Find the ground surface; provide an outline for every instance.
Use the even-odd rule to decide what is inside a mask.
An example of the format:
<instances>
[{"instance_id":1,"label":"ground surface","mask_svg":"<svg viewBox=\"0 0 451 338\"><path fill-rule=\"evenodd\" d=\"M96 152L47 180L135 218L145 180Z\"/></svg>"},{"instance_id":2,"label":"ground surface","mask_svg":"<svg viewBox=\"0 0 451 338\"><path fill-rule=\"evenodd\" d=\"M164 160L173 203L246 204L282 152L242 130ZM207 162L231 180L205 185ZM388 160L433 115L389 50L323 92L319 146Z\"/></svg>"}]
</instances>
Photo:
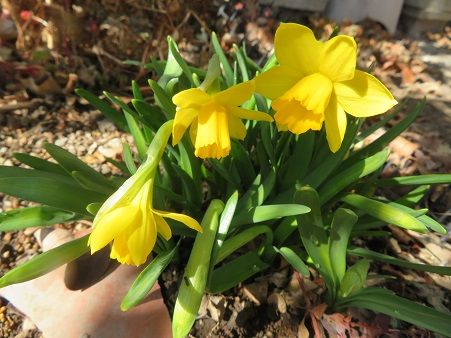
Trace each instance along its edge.
<instances>
[{"instance_id":1,"label":"ground surface","mask_svg":"<svg viewBox=\"0 0 451 338\"><path fill-rule=\"evenodd\" d=\"M68 11L66 0L47 7L38 1L3 2L11 6L10 16L4 13L0 22L20 18L23 31L8 38L5 31L0 31L0 68L4 74L0 79L0 165L19 165L12 157L14 152L25 152L48 158L42 147L45 142L52 142L74 153L106 175L115 169L106 161L106 157L120 159L123 141L131 143L131 139L119 131L96 111L72 94L73 86L81 86L99 93L102 88L127 97L131 78L144 85L150 74L136 66L126 66L121 62L126 59L145 61L154 56L165 56L165 35L172 34L189 62L204 66L210 53L207 40L211 30L217 30L226 48L246 40L250 56L262 62L272 47L272 34L279 20L300 20L315 29L319 36L329 36L334 24L320 18L305 20L305 16L285 11L275 12L250 3L232 2L226 5L204 6L194 0L183 3L171 0L169 5L147 5L147 1L127 1L127 5L116 1L104 0L100 2L73 1L74 7ZM412 40L400 34L391 37L376 23L368 21L361 24L344 24L342 32L355 36L360 46L359 67L365 69L376 61L374 73L390 88L399 101L410 96L414 101L427 97L428 103L424 113L410 129L390 145L393 152L384 175L441 172L451 172L451 77L450 28L439 34L431 34L419 40ZM314 300L321 289L317 279L299 281L290 268L281 263L266 277L261 277L224 294L206 297L202 303L200 315L192 334L198 337L302 337L306 300ZM447 278L379 265L371 272L395 275L398 280L387 285L403 296L425 302L442 310L450 307L451 281ZM393 238L388 241L372 240L365 244L394 253L409 260L446 265L451 265L450 238L439 238L434 235L423 237L393 229ZM37 253L40 249L33 235L34 229L13 233L0 233L0 275ZM0 298L0 337L41 337L39 331L4 300ZM451 230L451 195L448 188L440 186L433 189L424 203L431 209L431 215ZM383 316L372 318L368 312L351 313L355 322L373 322L366 327L355 324L358 330L374 335L387 330L390 320ZM181 266L173 265L163 276L161 282L170 308L173 303L174 291L182 273ZM426 331L392 321L391 335L428 336ZM0 194L0 210L10 210L28 203ZM349 328L346 317L330 314L322 317L322 323ZM49 22L45 29L35 19L30 19L33 15ZM87 224L72 224L74 232Z\"/></svg>"}]
</instances>

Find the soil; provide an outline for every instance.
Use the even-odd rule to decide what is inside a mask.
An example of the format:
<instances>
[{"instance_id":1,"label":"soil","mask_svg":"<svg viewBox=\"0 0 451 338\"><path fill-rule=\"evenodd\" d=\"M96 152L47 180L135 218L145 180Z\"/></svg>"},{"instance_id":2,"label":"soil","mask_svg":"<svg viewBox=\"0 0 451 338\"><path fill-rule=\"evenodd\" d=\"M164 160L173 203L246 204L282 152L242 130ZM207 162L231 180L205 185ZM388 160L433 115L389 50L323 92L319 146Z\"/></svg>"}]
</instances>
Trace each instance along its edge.
<instances>
[{"instance_id":1,"label":"soil","mask_svg":"<svg viewBox=\"0 0 451 338\"><path fill-rule=\"evenodd\" d=\"M254 1L214 2L213 6L194 0L149 3L141 0L92 2L84 1L53 1L51 6L44 5L43 1L3 1L3 13L0 21L19 22L20 29L8 39L0 30L0 70L4 74L0 79L0 165L20 165L13 157L13 152L25 152L48 159L43 147L44 142L52 142L72 152L104 174L118 172L105 158L121 159L122 142L132 143L130 136L119 131L99 113L73 94L74 86L81 86L99 94L104 89L126 97L130 95L130 80L135 79L144 87L147 79L154 75L138 64L166 54L166 35L171 34L179 44L181 52L191 64L205 66L209 55L208 36L211 31L217 31L225 48L230 49L234 43L246 42L248 55L262 64L273 47L273 33L279 21L299 21L313 27L318 37L328 37L336 24L320 17L257 6ZM345 23L341 25L342 32L356 36L360 49L359 68L366 69L376 62L374 74L385 83L399 100L412 96L405 113L426 95L429 101L424 112L411 128L391 143L392 155L383 175L423 173L451 172L451 87L450 27L440 34L430 34L419 40L413 40L399 33L392 37L375 22L367 21L357 24ZM311 279L301 279L282 261L271 270L221 295L209 295L204 297L198 319L190 334L195 337L304 337L306 331L314 332L307 311L321 312L322 281L313 270ZM374 264L371 273L395 275L396 280L383 282L385 286L408 298L420 301L442 310L451 310L450 278ZM335 327L344 327L348 335L375 336L433 336L428 332L381 315L376 316L366 311L351 311L346 316L330 313L321 314L321 320ZM439 243L442 249L438 264L451 265L451 237L440 238L427 234L428 243L409 232L392 229L393 237L389 239L365 239L364 244L373 249L396 254L406 259L430 262L431 243ZM40 249L31 229L12 233L0 233L0 275L38 253ZM0 337L41 337L39 330L4 300L0 298ZM424 203L434 218L451 231L451 195L447 186L437 186L432 189ZM172 312L185 261L179 261L168 268L159 279L168 309ZM28 202L0 194L0 211L26 206ZM77 223L68 226L75 231L85 228L87 224ZM51 24L44 28L35 18L40 18ZM137 61L132 65L122 63L126 59ZM68 28L52 30L51 26L61 28L63 21Z\"/></svg>"}]
</instances>

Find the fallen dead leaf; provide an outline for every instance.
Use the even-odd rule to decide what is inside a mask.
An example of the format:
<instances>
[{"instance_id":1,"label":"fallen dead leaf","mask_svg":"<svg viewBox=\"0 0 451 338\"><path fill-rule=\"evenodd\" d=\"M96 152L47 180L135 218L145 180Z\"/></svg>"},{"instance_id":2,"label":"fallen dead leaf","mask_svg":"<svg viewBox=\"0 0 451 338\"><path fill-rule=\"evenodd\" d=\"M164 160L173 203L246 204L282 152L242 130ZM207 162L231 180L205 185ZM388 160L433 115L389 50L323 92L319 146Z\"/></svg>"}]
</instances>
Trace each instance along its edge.
<instances>
[{"instance_id":1,"label":"fallen dead leaf","mask_svg":"<svg viewBox=\"0 0 451 338\"><path fill-rule=\"evenodd\" d=\"M274 292L268 298L268 303L274 305L279 313L286 313L287 309L287 305L285 300L283 296L281 294Z\"/></svg>"},{"instance_id":2,"label":"fallen dead leaf","mask_svg":"<svg viewBox=\"0 0 451 338\"><path fill-rule=\"evenodd\" d=\"M305 320L306 316L304 316L300 324L299 323L298 332L298 338L308 338L310 337L310 333L305 324Z\"/></svg>"}]
</instances>

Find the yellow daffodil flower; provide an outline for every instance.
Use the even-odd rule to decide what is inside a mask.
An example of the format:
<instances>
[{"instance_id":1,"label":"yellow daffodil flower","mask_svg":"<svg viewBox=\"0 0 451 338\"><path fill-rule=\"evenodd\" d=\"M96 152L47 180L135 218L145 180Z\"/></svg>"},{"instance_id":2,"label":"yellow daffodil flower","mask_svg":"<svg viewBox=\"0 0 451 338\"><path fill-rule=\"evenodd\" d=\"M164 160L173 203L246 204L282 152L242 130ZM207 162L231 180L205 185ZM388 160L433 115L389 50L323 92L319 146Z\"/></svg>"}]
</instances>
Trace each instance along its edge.
<instances>
[{"instance_id":1,"label":"yellow daffodil flower","mask_svg":"<svg viewBox=\"0 0 451 338\"><path fill-rule=\"evenodd\" d=\"M255 89L254 81L249 81L231 87L223 91L211 94L197 88L193 88L182 91L174 96L172 100L177 107L173 128L173 145L176 145L180 140L188 127L191 126L190 131L190 135L195 148L195 156L202 158L214 158L218 159L228 155L231 148L231 143L230 138L234 138L242 141L246 135L246 129L241 119L245 119L265 121L272 121L272 117L268 114L238 107L252 96Z\"/></svg>"},{"instance_id":2,"label":"yellow daffodil flower","mask_svg":"<svg viewBox=\"0 0 451 338\"><path fill-rule=\"evenodd\" d=\"M352 37L341 35L333 38L326 42L321 42L315 39L313 32L308 28L298 24L282 23L275 33L275 53L279 65L265 72L256 78L256 91L273 100L272 106L275 111L274 118L282 131L287 129L296 134L300 134L310 130L320 130L324 121L328 144L332 152L336 152L340 147L344 136L347 124L346 112L356 117L367 117L383 113L394 106L397 102L387 88L373 76L362 71L356 70L356 61L357 49L355 41Z\"/></svg>"},{"instance_id":3,"label":"yellow daffodil flower","mask_svg":"<svg viewBox=\"0 0 451 338\"><path fill-rule=\"evenodd\" d=\"M122 186L112 195L108 198L97 213L93 222L93 230L90 235L88 244L91 249L91 254L103 248L113 241L110 257L124 264L139 265L143 264L154 247L159 232L164 239L169 240L173 234L165 218L176 220L202 233L202 228L196 220L186 215L170 212L157 210L152 207L154 175L163 151L172 129L172 120L161 128L166 127L166 136L159 133L155 136L153 144L149 148L147 161L143 163L136 173L124 182Z\"/></svg>"}]
</instances>

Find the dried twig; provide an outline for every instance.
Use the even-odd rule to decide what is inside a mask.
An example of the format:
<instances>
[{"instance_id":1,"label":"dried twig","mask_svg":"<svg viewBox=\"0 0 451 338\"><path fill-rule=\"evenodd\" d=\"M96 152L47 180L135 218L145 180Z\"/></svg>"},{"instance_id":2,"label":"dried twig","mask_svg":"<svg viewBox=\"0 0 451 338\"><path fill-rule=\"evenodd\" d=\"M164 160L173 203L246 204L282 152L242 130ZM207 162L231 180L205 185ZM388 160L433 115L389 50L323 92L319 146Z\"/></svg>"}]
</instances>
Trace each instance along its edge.
<instances>
[{"instance_id":1,"label":"dried twig","mask_svg":"<svg viewBox=\"0 0 451 338\"><path fill-rule=\"evenodd\" d=\"M0 113L3 113L21 109L30 109L44 102L44 100L38 98L28 101L24 102L20 102L13 104L9 104L1 106L0 107Z\"/></svg>"}]
</instances>

